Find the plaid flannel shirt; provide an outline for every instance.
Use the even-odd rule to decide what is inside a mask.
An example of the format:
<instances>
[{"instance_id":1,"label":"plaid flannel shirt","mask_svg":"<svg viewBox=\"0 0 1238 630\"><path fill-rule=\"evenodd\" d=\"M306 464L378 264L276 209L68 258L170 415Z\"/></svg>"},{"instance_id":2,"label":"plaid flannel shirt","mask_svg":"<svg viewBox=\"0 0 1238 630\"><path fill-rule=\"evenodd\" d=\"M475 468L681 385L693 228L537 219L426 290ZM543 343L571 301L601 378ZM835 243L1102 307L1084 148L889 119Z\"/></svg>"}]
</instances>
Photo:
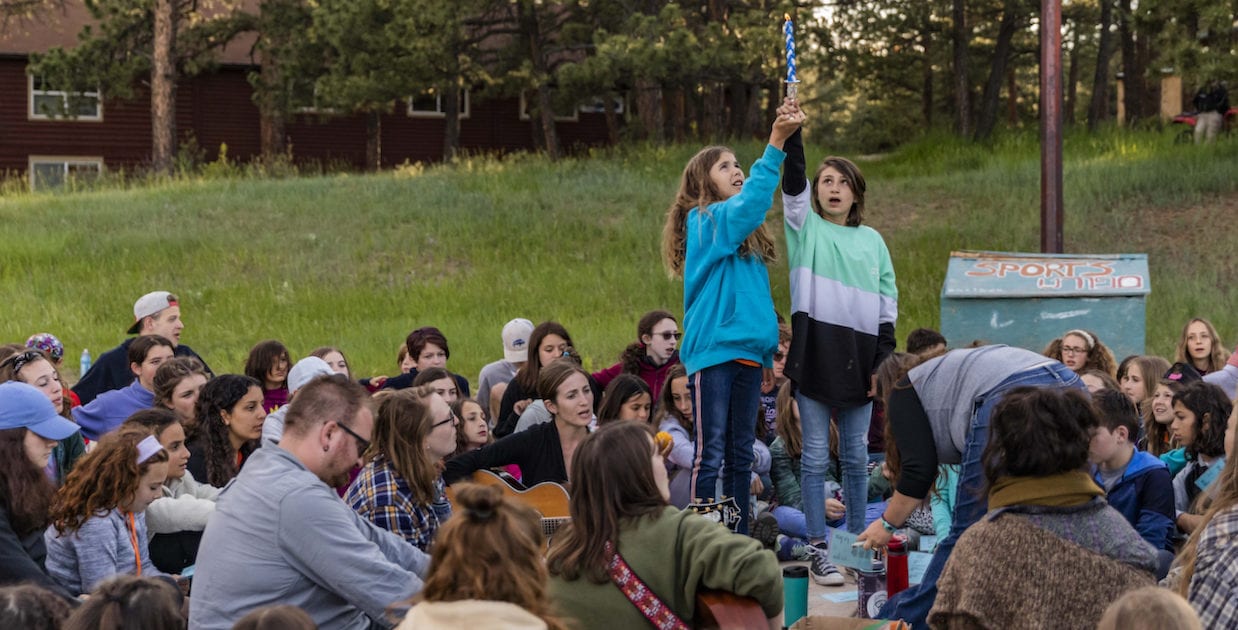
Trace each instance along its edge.
<instances>
[{"instance_id":1,"label":"plaid flannel shirt","mask_svg":"<svg viewBox=\"0 0 1238 630\"><path fill-rule=\"evenodd\" d=\"M1198 614L1204 628L1238 628L1238 508L1232 507L1217 514L1207 526L1199 541L1195 567L1189 590L1189 601Z\"/></svg>"},{"instance_id":2,"label":"plaid flannel shirt","mask_svg":"<svg viewBox=\"0 0 1238 630\"><path fill-rule=\"evenodd\" d=\"M406 480L394 469L387 458L380 455L366 465L345 495L345 500L356 512L376 525L400 536L423 551L428 552L434 536L441 524L450 516L451 508L445 496L443 479L440 475L435 482L435 501L429 505L417 503Z\"/></svg>"}]
</instances>

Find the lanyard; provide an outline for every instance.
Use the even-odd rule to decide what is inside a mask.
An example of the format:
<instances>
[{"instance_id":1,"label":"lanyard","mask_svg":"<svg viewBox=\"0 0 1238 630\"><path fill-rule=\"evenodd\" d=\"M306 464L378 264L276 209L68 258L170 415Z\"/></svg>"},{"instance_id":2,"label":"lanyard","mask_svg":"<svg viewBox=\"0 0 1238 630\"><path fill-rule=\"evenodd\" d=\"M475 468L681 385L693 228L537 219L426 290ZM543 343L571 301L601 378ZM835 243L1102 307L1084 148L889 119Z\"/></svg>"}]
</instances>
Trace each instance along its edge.
<instances>
[{"instance_id":1,"label":"lanyard","mask_svg":"<svg viewBox=\"0 0 1238 630\"><path fill-rule=\"evenodd\" d=\"M140 555L138 538L134 513L126 513L127 527L135 557L135 575L140 577L142 573L142 559Z\"/></svg>"}]
</instances>

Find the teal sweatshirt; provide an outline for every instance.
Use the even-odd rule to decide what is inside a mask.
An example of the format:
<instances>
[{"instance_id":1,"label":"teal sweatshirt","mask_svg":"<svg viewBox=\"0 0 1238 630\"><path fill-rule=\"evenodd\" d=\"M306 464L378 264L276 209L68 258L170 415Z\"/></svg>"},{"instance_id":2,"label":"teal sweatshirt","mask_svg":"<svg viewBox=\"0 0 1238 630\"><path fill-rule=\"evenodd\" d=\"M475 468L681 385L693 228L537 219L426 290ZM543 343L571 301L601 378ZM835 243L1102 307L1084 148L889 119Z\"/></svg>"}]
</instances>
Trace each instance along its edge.
<instances>
[{"instance_id":1,"label":"teal sweatshirt","mask_svg":"<svg viewBox=\"0 0 1238 630\"><path fill-rule=\"evenodd\" d=\"M689 375L708 367L739 359L747 359L770 369L778 341L777 323L766 266L759 255L740 256L738 250L747 237L763 224L778 183L779 169L786 154L772 146L767 146L761 159L754 163L740 193L725 201L710 204L704 212L698 207L688 213L686 221L686 249L684 267L684 335L679 354Z\"/></svg>"}]
</instances>

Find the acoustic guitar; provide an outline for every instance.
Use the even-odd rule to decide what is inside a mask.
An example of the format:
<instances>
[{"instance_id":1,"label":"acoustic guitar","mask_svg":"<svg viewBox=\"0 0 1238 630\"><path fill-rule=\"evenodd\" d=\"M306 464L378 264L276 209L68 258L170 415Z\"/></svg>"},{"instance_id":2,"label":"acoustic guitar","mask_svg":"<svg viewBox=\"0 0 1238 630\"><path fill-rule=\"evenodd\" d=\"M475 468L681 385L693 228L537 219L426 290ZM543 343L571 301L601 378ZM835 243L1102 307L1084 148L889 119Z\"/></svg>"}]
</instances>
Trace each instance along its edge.
<instances>
[{"instance_id":1,"label":"acoustic guitar","mask_svg":"<svg viewBox=\"0 0 1238 630\"><path fill-rule=\"evenodd\" d=\"M692 623L692 628L712 630L746 630L767 628L769 623L763 610L756 599L724 591L712 590L699 590L696 599L696 613Z\"/></svg>"},{"instance_id":2,"label":"acoustic guitar","mask_svg":"<svg viewBox=\"0 0 1238 630\"><path fill-rule=\"evenodd\" d=\"M527 489L518 489L497 474L488 470L478 470L471 475L470 482L500 487L506 496L534 508L541 516L543 534L548 541L562 525L570 521L569 500L568 491L562 485L551 482L544 482ZM447 497L455 510L456 504L453 488L449 485L446 490Z\"/></svg>"}]
</instances>

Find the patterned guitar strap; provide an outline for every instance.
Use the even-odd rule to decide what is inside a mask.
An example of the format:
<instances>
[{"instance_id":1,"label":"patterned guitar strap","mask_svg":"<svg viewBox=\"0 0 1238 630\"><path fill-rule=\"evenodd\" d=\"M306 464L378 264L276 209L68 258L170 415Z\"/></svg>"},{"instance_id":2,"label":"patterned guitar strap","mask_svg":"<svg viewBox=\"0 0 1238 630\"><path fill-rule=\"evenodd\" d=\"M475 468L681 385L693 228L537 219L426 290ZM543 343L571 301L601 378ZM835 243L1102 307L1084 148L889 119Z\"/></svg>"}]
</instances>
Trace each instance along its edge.
<instances>
[{"instance_id":1,"label":"patterned guitar strap","mask_svg":"<svg viewBox=\"0 0 1238 630\"><path fill-rule=\"evenodd\" d=\"M652 625L660 630L689 630L688 626L654 593L642 581L631 569L624 559L616 552L612 543L608 541L604 549L611 557L608 567L610 578L620 589L625 596Z\"/></svg>"}]
</instances>

